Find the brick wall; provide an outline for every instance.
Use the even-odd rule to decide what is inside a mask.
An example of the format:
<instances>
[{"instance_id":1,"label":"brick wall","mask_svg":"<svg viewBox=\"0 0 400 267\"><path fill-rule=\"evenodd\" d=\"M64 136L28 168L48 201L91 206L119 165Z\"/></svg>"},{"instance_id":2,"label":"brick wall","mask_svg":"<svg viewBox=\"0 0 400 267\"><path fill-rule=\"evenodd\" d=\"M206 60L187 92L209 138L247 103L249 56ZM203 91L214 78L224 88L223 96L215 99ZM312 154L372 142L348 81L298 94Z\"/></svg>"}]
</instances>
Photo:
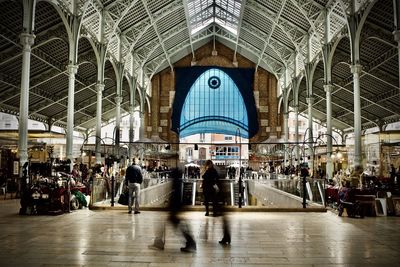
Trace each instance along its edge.
<instances>
[{"instance_id":1,"label":"brick wall","mask_svg":"<svg viewBox=\"0 0 400 267\"><path fill-rule=\"evenodd\" d=\"M254 142L262 142L270 136L276 136L279 138L281 133L276 131L276 127L279 125L278 120L280 120L277 110L278 106L277 93L277 81L274 75L259 67L254 77L254 85L253 87L258 114L259 130L257 134L251 141ZM174 76L169 67L153 76L152 83L152 94L154 98L151 102L152 104L152 113L157 115L151 119L152 123L151 131L148 136L156 134L163 139L170 142L177 142L177 138L176 134L170 131L171 127L171 121L172 107L175 89L175 85ZM216 46L217 56L212 55L213 46L211 41L195 51L195 65L202 66L236 67L233 61L234 55L234 51L216 41ZM237 67L246 68L254 68L255 64L241 55L237 54ZM188 67L192 66L192 53L174 64L174 67Z\"/></svg>"}]
</instances>

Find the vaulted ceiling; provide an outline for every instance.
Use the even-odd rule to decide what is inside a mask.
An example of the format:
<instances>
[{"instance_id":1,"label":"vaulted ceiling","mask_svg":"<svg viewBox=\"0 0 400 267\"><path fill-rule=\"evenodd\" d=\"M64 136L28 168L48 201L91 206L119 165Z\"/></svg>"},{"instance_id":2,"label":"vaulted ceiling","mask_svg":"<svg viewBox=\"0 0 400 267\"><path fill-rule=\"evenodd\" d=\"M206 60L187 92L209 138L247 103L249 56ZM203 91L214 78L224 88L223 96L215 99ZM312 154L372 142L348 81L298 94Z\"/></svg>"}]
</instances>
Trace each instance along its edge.
<instances>
[{"instance_id":1,"label":"vaulted ceiling","mask_svg":"<svg viewBox=\"0 0 400 267\"><path fill-rule=\"evenodd\" d=\"M78 72L76 77L75 110L74 124L77 130L91 129L95 126L97 66L93 45L103 43L107 45L107 61L105 67L105 88L103 98L103 123L110 122L115 116L116 76L112 63L123 62L126 74L123 83L122 98L122 111L129 111L129 76L138 81L143 80L142 85L146 86L153 75L166 68L171 68L176 61L191 54L196 58L196 49L211 41L217 41L253 61L256 67L264 68L276 76L281 87L289 87L293 77L299 77L304 77L304 64L309 63L317 66L312 80L315 100L313 107L315 118L323 124L326 120L326 103L324 86L324 66L321 53L327 35L329 43L337 43L333 58L332 77L334 88L332 95L333 127L342 130L351 130L354 123L354 105L350 42L347 24L351 0L149 0L53 0L37 2L35 14L35 41L32 48L29 102L29 117L33 119L65 127L67 118L68 74L65 67L69 64L69 39L65 24L73 14L82 18L78 54ZM360 62L363 67L361 75L361 94L362 124L364 129L400 121L399 66L397 43L394 39L395 22L393 0L355 1L361 17L369 11L361 32ZM19 36L23 31L23 1L0 1L0 111L17 115L19 110L22 56ZM304 115L307 111L306 96L306 80L302 78L300 82L299 99L299 109ZM289 98L289 105L294 106L292 93Z\"/></svg>"}]
</instances>

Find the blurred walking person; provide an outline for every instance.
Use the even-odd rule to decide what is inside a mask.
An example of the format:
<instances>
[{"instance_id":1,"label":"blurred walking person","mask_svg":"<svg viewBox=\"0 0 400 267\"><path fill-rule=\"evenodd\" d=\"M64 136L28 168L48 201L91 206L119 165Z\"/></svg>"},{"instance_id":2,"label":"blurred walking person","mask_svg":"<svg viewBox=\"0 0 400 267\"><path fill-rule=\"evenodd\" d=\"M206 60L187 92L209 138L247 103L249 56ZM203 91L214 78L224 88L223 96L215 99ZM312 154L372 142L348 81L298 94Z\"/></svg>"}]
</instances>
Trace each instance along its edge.
<instances>
[{"instance_id":1,"label":"blurred walking person","mask_svg":"<svg viewBox=\"0 0 400 267\"><path fill-rule=\"evenodd\" d=\"M178 171L173 174L173 191L169 203L169 208L170 212L168 220L173 225L175 229L179 229L179 230L186 240L185 246L179 249L183 252L196 252L196 243L192 235L187 222L181 219L180 216L182 209L182 184L181 176ZM156 234L153 244L148 247L154 249L163 250L165 245L165 225L158 225L159 228Z\"/></svg>"}]
</instances>

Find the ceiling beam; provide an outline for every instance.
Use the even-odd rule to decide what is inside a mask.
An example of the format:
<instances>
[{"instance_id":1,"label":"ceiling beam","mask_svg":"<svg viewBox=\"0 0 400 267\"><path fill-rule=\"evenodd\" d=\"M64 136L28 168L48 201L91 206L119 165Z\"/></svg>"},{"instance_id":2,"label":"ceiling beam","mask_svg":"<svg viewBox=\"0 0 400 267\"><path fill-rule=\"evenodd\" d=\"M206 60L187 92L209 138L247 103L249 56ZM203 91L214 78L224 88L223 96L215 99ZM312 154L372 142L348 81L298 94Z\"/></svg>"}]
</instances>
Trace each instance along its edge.
<instances>
[{"instance_id":1,"label":"ceiling beam","mask_svg":"<svg viewBox=\"0 0 400 267\"><path fill-rule=\"evenodd\" d=\"M282 0L281 7L277 14L276 15L274 22L275 22L272 26L272 28L270 32L267 37L267 38L264 43L264 46L261 53L262 56L265 52L267 47L268 47L270 39L275 29L276 25L279 21L279 19L282 13L286 3L286 0ZM256 72L261 61L261 56L256 64L256 68L255 66ZM286 67L287 63L285 62L283 62L285 65Z\"/></svg>"},{"instance_id":2,"label":"ceiling beam","mask_svg":"<svg viewBox=\"0 0 400 267\"><path fill-rule=\"evenodd\" d=\"M266 34L255 27L248 23L243 23L243 28L251 34L258 38L262 37L260 38L266 40L267 40L269 35ZM275 47L270 43L266 45L273 50L279 57L282 64L284 64L285 61L288 54L283 54L282 51L276 50L280 48ZM288 49L290 53L294 53L294 50L290 49L287 45L281 42L282 41L273 40L274 43L281 46L280 49L285 48L283 49ZM245 42L249 43L247 40ZM243 37L242 40L244 40Z\"/></svg>"},{"instance_id":3,"label":"ceiling beam","mask_svg":"<svg viewBox=\"0 0 400 267\"><path fill-rule=\"evenodd\" d=\"M383 109L388 112L393 114L400 115L400 114L399 114L392 110L379 104L378 103L367 98L361 95L360 98L365 101L362 106L361 108L364 109L365 103L366 101L369 104L375 105ZM340 89L345 91L353 95L354 95L353 91L344 87L343 87L338 84L334 83L335 86L340 88ZM338 92L336 91L331 94Z\"/></svg>"},{"instance_id":4,"label":"ceiling beam","mask_svg":"<svg viewBox=\"0 0 400 267\"><path fill-rule=\"evenodd\" d=\"M153 18L152 22L149 16L147 19L140 22L130 27L121 34L125 36L130 43L129 48L130 54L134 49L137 43L141 38L147 31L148 29L152 27L154 23L156 23L167 16L176 11L182 8L181 1L174 1L162 9L158 11L153 14Z\"/></svg>"},{"instance_id":5,"label":"ceiling beam","mask_svg":"<svg viewBox=\"0 0 400 267\"><path fill-rule=\"evenodd\" d=\"M57 104L68 99L68 95L65 95L65 96L58 100L40 108L35 111L36 112L31 113L31 115L38 114L39 114L39 112L55 104ZM79 90L75 91L75 94L77 94L92 86L93 86L97 83L93 83L89 85L81 88Z\"/></svg>"},{"instance_id":6,"label":"ceiling beam","mask_svg":"<svg viewBox=\"0 0 400 267\"><path fill-rule=\"evenodd\" d=\"M183 0L183 4L185 12L186 22L188 30L189 40L192 54L192 58L195 59L195 55L193 45L192 34L192 30L190 22L188 7L188 0Z\"/></svg>"},{"instance_id":7,"label":"ceiling beam","mask_svg":"<svg viewBox=\"0 0 400 267\"><path fill-rule=\"evenodd\" d=\"M149 17L152 24L153 29L154 29L159 40L159 42L163 50L167 60L170 66L172 72L174 72L174 69L172 64L171 63L169 56L162 39L157 27L156 23L153 23L153 18L151 13L147 5L147 0L142 0L142 2Z\"/></svg>"},{"instance_id":8,"label":"ceiling beam","mask_svg":"<svg viewBox=\"0 0 400 267\"><path fill-rule=\"evenodd\" d=\"M332 105L333 105L345 110L350 113L354 114L354 111L339 104L336 104L338 103L332 101ZM361 116L361 118L368 121L369 122L376 124L374 121L364 116ZM318 98L322 99L318 102L322 101L326 101L326 98L323 96L316 94L313 95L320 97ZM366 110L361 110L375 117L377 117L378 116ZM349 103L343 99L338 98L350 106L353 106L353 104ZM339 87L337 84L333 84L334 86L338 86ZM313 104L315 106L316 104L317 103ZM305 110L301 111L304 112Z\"/></svg>"},{"instance_id":9,"label":"ceiling beam","mask_svg":"<svg viewBox=\"0 0 400 267\"><path fill-rule=\"evenodd\" d=\"M74 111L77 112L78 112L86 109L98 103L95 101L91 101L92 99L96 99L97 97L97 95L95 95L91 97L77 104L77 105L81 106L79 105L86 102L90 103L81 107L77 110ZM116 93L117 92L114 92L107 96L102 98L103 101L106 100L112 104L115 105L115 103L111 101L110 102L110 98L115 97ZM60 116L63 116L58 118L56 117L55 116L56 122L62 121L67 118L67 114L63 115ZM63 114L67 112L65 111L63 111L58 114ZM96 118L95 117L97 116L90 115L90 117ZM56 116L58 115L57 113Z\"/></svg>"},{"instance_id":10,"label":"ceiling beam","mask_svg":"<svg viewBox=\"0 0 400 267\"><path fill-rule=\"evenodd\" d=\"M267 38L268 34L264 33L264 31L263 31L254 25L246 21L245 20L242 24L242 27L259 38ZM294 49L281 41L272 37L271 37L274 41L278 43L285 48L293 53L295 52L295 49Z\"/></svg>"},{"instance_id":11,"label":"ceiling beam","mask_svg":"<svg viewBox=\"0 0 400 267\"><path fill-rule=\"evenodd\" d=\"M184 21L169 30L163 34L164 38L164 40L172 39L173 38L177 35L186 30L187 30L186 24ZM148 50L148 47L142 50L144 50L146 56L142 59L142 66L146 65L148 62L150 57L152 56L153 52L157 50L160 46L160 44L156 45L154 45L152 49Z\"/></svg>"},{"instance_id":12,"label":"ceiling beam","mask_svg":"<svg viewBox=\"0 0 400 267\"><path fill-rule=\"evenodd\" d=\"M301 50L299 45L304 38L309 33L305 30L304 30L289 20L282 17L279 18L278 22L275 21L276 15L274 11L265 6L260 4L253 0L247 0L248 6L252 11L257 13L263 17L270 20L274 24L281 29L293 44L296 48L297 52Z\"/></svg>"},{"instance_id":13,"label":"ceiling beam","mask_svg":"<svg viewBox=\"0 0 400 267\"><path fill-rule=\"evenodd\" d=\"M348 123L341 120L339 120L336 118L331 118L338 123L346 125L349 127L353 127L352 125L348 124ZM308 103L304 102L299 99L299 103L304 104L302 105L308 106ZM320 110L316 109L314 109L318 112L326 116L326 113ZM303 112L308 109L306 109L302 111L299 111L299 114L305 114ZM302 116L308 119L308 114L306 114ZM339 127L335 127L339 129L341 128Z\"/></svg>"},{"instance_id":14,"label":"ceiling beam","mask_svg":"<svg viewBox=\"0 0 400 267\"><path fill-rule=\"evenodd\" d=\"M85 122L79 122L79 124L75 127L84 127L82 126L96 119L96 117L93 117L89 119L84 121ZM106 109L103 113L104 116L105 115L113 111L115 111L115 108L111 108L111 109L107 110ZM121 106L126 104L130 102L128 101L124 101L126 102L121 103ZM102 121L104 122L108 122L108 120L103 119L103 116L102 117ZM82 118L81 121L83 120ZM110 106L112 106L111 104ZM115 107L115 105L113 106Z\"/></svg>"}]
</instances>

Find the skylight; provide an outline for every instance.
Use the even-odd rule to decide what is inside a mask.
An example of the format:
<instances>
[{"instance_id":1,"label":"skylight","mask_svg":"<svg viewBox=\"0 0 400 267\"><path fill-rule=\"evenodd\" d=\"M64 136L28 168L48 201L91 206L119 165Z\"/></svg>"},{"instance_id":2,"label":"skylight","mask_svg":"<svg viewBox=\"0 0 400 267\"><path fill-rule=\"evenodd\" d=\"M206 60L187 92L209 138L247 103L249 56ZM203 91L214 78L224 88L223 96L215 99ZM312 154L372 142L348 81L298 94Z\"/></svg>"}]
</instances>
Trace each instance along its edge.
<instances>
[{"instance_id":1,"label":"skylight","mask_svg":"<svg viewBox=\"0 0 400 267\"><path fill-rule=\"evenodd\" d=\"M215 23L219 25L232 33L236 35L237 33L240 15L241 5L241 0L187 0L188 13L191 30L192 35L200 31L205 28L210 24Z\"/></svg>"}]
</instances>

